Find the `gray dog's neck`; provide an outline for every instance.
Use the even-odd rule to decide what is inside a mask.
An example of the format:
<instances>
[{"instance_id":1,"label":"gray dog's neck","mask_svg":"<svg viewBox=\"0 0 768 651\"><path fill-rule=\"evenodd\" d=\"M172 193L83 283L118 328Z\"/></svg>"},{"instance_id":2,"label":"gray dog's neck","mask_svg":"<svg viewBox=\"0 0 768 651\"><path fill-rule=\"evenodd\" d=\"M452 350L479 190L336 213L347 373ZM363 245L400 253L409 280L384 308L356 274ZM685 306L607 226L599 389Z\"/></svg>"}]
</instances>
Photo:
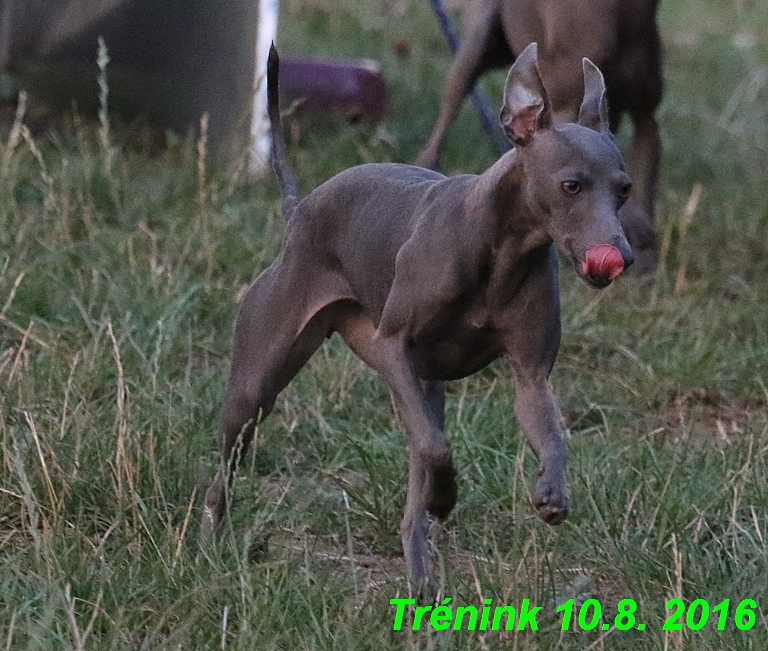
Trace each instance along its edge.
<instances>
[{"instance_id":1,"label":"gray dog's neck","mask_svg":"<svg viewBox=\"0 0 768 651\"><path fill-rule=\"evenodd\" d=\"M515 148L505 154L493 165L478 177L474 187L468 194L465 204L470 217L476 216L483 223L476 225L493 238L491 245L494 250L513 248L517 258L523 258L531 252L552 243L552 238L541 225L543 220L536 217L531 206L526 203L524 196L525 175L522 161Z\"/></svg>"}]
</instances>

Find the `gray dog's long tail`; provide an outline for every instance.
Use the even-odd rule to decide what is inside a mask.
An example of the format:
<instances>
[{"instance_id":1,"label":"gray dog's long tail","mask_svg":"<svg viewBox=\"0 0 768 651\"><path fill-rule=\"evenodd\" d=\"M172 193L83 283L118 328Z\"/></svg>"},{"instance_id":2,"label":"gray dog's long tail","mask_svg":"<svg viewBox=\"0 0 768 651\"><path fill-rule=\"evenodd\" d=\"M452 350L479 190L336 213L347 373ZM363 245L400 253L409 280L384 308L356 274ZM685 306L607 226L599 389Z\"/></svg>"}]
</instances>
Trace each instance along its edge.
<instances>
[{"instance_id":1,"label":"gray dog's long tail","mask_svg":"<svg viewBox=\"0 0 768 651\"><path fill-rule=\"evenodd\" d=\"M282 206L283 217L288 220L294 211L299 201L297 183L289 164L283 135L281 122L278 89L279 67L279 59L277 51L273 43L270 48L268 59L267 72L268 113L270 122L271 134L271 146L272 164L280 186L283 197Z\"/></svg>"}]
</instances>

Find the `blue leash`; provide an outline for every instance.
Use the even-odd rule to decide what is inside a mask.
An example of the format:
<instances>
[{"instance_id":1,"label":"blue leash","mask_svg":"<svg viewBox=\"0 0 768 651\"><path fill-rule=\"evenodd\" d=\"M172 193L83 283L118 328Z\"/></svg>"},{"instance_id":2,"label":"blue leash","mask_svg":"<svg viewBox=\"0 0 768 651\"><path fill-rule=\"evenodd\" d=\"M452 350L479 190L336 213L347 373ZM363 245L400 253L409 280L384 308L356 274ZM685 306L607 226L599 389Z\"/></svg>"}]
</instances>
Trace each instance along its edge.
<instances>
[{"instance_id":1,"label":"blue leash","mask_svg":"<svg viewBox=\"0 0 768 651\"><path fill-rule=\"evenodd\" d=\"M510 150L510 145L506 138L502 136L490 104L476 84L471 91L470 96L478 112L481 125L483 129L489 136L500 154ZM459 39L442 5L442 0L429 0L451 52L455 53L459 47Z\"/></svg>"}]
</instances>

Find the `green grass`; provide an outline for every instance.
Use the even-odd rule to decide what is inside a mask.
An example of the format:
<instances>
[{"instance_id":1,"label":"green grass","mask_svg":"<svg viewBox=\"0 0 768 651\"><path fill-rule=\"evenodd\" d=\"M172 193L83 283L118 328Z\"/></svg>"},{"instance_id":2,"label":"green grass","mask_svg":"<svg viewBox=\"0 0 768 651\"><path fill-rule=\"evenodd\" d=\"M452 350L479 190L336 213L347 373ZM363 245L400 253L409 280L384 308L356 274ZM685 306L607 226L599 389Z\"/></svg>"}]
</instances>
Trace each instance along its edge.
<instances>
[{"instance_id":1,"label":"green grass","mask_svg":"<svg viewBox=\"0 0 768 651\"><path fill-rule=\"evenodd\" d=\"M451 385L446 418L460 476L460 503L447 523L434 529L440 581L455 605L481 604L484 597L517 607L526 598L543 607L539 632L393 631L394 598L408 595L397 529L405 501L406 439L385 386L334 337L281 396L235 484L230 524L217 547L196 549L200 499L217 461L212 445L228 370L232 327L242 289L280 252L283 230L275 185L208 168L201 184L195 142L172 143L152 155L131 142L100 143L96 130L72 120L28 137L5 124L0 137L0 649L474 649L759 650L768 646L768 408L768 14L763 3L665 0L661 7L667 86L661 117L665 149L658 218L663 262L654 278L625 277L601 294L588 289L564 266L562 277L564 340L553 378L570 430L572 511L568 522L554 529L538 520L529 501L537 462L520 437L512 411L513 387L503 363ZM381 127L295 124L289 150L306 191L345 167L371 160L411 160L431 129L449 56L426 2L293 0L282 3L281 46L286 52L377 58L391 81L392 111ZM713 615L702 631L663 632L666 601L677 596L689 601L757 600L755 628L717 631ZM560 632L556 604L571 597L600 599L611 622L620 599L633 598L646 631ZM450 171L480 171L494 157L469 107L449 136L444 161ZM703 191L688 227L684 209L697 183ZM497 103L499 75L485 82ZM410 44L407 58L396 55L395 42Z\"/></svg>"}]
</instances>

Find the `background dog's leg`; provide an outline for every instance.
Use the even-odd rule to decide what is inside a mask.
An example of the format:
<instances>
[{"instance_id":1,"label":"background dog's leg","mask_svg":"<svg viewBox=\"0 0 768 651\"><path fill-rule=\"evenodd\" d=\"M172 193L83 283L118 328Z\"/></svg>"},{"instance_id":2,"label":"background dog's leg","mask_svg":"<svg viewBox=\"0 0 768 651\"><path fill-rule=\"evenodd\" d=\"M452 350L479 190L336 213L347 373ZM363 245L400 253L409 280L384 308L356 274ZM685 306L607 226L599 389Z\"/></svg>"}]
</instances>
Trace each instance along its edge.
<instances>
[{"instance_id":1,"label":"background dog's leg","mask_svg":"<svg viewBox=\"0 0 768 651\"><path fill-rule=\"evenodd\" d=\"M655 198L659 172L661 152L661 139L654 109L650 110L636 111L632 112L634 131L633 139L627 154L627 167L634 184L631 198L620 211L620 220L635 254L635 263L641 273L652 271L656 264L655 237Z\"/></svg>"},{"instance_id":2,"label":"background dog's leg","mask_svg":"<svg viewBox=\"0 0 768 651\"><path fill-rule=\"evenodd\" d=\"M278 395L305 364L321 344L329 331L332 306L319 311L297 335L306 314L298 288L278 277L283 274L279 268L267 272L257 280L246 295L237 323L232 367L224 404L224 426L218 440L221 464L215 480L206 493L200 534L202 538L211 537L226 514L226 488L231 482L238 463L244 456L252 440L256 423L270 413ZM296 297L292 302L283 300L286 295Z\"/></svg>"},{"instance_id":3,"label":"background dog's leg","mask_svg":"<svg viewBox=\"0 0 768 651\"><path fill-rule=\"evenodd\" d=\"M434 169L438 166L440 145L443 137L458 116L465 98L484 71L512 60L512 55L504 43L498 20L494 17L495 3L486 1L464 12L464 20L469 21L463 32L461 42L454 61L445 81L438 119L427 143L418 154L416 161L417 165ZM490 42L497 34L501 43L501 47L492 48Z\"/></svg>"}]
</instances>

